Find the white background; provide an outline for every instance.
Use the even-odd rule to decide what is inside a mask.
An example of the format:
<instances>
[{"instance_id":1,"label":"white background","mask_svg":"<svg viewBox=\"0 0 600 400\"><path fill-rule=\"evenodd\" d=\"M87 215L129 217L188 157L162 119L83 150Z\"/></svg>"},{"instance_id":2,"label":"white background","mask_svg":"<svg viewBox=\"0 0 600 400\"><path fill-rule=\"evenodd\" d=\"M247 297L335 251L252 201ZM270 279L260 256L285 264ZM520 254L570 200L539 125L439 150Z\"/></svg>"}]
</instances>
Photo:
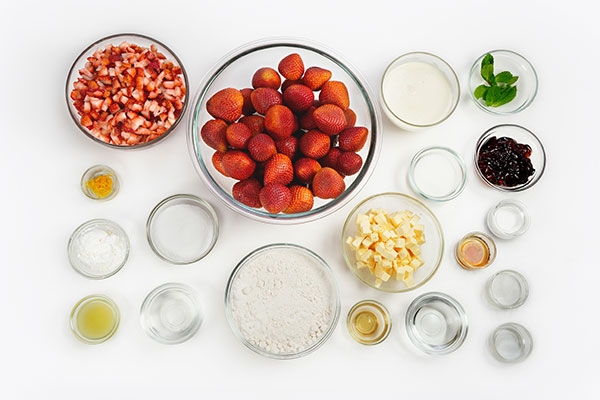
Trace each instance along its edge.
<instances>
[{"instance_id":1,"label":"white background","mask_svg":"<svg viewBox=\"0 0 600 400\"><path fill-rule=\"evenodd\" d=\"M237 392L245 398L317 396L374 398L384 391L398 398L478 398L572 397L591 398L598 392L598 283L600 276L597 253L598 223L597 203L598 167L598 12L582 1L366 1L358 3L231 1L32 1L3 1L0 7L1 144L1 267L0 392L3 398L152 398L174 394L181 398L204 398L213 392ZM331 216L306 225L283 227L254 222L227 209L210 193L193 168L186 148L186 123L159 145L139 152L117 151L102 147L83 136L70 119L65 106L64 83L69 66L83 48L102 36L125 31L144 33L165 42L184 60L194 93L204 73L225 53L248 41L269 36L293 35L317 40L337 50L362 72L377 95L382 71L395 56L415 50L431 51L447 60L457 70L464 93L456 113L440 126L419 134L404 134L384 119L384 147L374 176L352 202ZM433 143L455 148L469 163L469 182L461 197L444 204L429 204L441 221L448 246L439 273L421 289L405 294L383 294L360 283L343 264L339 240L342 223L350 209L365 196L388 190L412 194L405 180L409 159L417 150ZM285 362L262 358L243 347L230 330L224 315L223 294L228 275L239 259L256 247L278 241L295 242L317 251L333 267L342 289L342 316L333 337L320 349L306 358ZM515 197L527 204L533 217L530 231L518 240L498 242L498 259L490 269L474 273L459 268L452 256L452 246L467 231L484 229L484 214L505 195L486 187L475 175L471 160L475 141L486 128L505 122L520 123L537 133L547 149L548 165L544 178L532 189ZM147 215L156 202L174 193L193 193L206 199L216 207L222 229L216 247L204 260L190 266L174 267L161 261L150 251L144 232ZM482 52L503 47L525 54L539 71L540 92L530 108L510 118L487 115L472 104L465 89L470 65ZM407 339L402 316L412 298L431 290L445 291L463 303L471 325L466 342L456 353L436 358L418 352ZM165 346L152 341L140 328L138 311L145 294L157 285L171 281L187 282L200 292L206 319L197 336L183 345ZM66 257L66 241L77 224L97 216L117 220L131 236L131 259L120 273L104 281L88 281L71 270ZM106 293L119 304L123 321L115 337L101 346L88 346L77 342L68 328L68 317L74 303L88 294ZM343 322L350 305L366 297L382 301L393 313L393 331L387 341L376 347L363 347L350 339ZM531 299L515 311L491 311L481 299L485 279L502 268L517 268L531 281ZM495 326L510 321L524 323L532 332L536 347L528 360L518 365L501 365L488 354L484 341ZM96 203L83 197L78 182L85 168L97 163L112 165L122 179L121 193L109 203Z\"/></svg>"}]
</instances>

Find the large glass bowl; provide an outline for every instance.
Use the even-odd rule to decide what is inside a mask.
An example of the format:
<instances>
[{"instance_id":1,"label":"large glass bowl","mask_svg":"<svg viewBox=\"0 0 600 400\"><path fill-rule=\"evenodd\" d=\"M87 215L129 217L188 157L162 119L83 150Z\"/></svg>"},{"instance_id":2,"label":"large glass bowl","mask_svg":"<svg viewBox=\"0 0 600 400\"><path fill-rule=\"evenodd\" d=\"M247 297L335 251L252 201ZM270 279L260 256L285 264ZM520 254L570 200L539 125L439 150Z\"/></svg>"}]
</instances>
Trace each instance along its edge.
<instances>
[{"instance_id":1,"label":"large glass bowl","mask_svg":"<svg viewBox=\"0 0 600 400\"><path fill-rule=\"evenodd\" d=\"M398 293L411 291L422 286L431 279L438 269L442 259L444 248L444 238L440 223L431 210L419 200L401 193L382 193L370 197L362 201L351 211L345 222L342 233L342 246L345 261L351 272L367 285L379 290ZM383 208L389 212L409 210L421 217L420 221L424 226L425 243L420 246L422 252L421 257L424 264L414 272L414 286L408 287L403 281L391 278L377 287L376 282L376 276L370 272L368 268L358 268L355 253L346 242L347 237L357 235L358 231L356 220L358 214L366 214L370 209Z\"/></svg>"},{"instance_id":2,"label":"large glass bowl","mask_svg":"<svg viewBox=\"0 0 600 400\"><path fill-rule=\"evenodd\" d=\"M65 89L65 95L68 109L71 117L79 129L88 137L94 141L110 148L123 149L136 149L145 148L158 143L165 139L178 125L186 111L189 97L189 83L186 71L181 61L173 51L164 44L157 40L148 36L134 33L122 33L112 35L99 39L84 49L76 59L72 65L68 73ZM183 108L181 113L172 126L157 138L148 142L130 146L122 146L102 141L91 134L89 130L80 123L81 118L70 97L71 92L73 88L73 84L79 76L79 70L84 67L87 62L87 58L91 56L96 50L103 49L110 44L117 46L125 41L139 46L148 47L154 44L160 52L165 55L168 61L181 68L185 87L188 93L185 97L183 103Z\"/></svg>"},{"instance_id":3,"label":"large glass bowl","mask_svg":"<svg viewBox=\"0 0 600 400\"><path fill-rule=\"evenodd\" d=\"M256 220L280 224L303 223L321 218L341 208L357 194L373 172L381 146L381 119L379 110L375 103L374 97L365 80L357 71L333 51L313 42L301 39L272 38L249 43L234 50L221 59L205 76L194 99L192 112L189 118L188 146L195 168L210 188L228 207L241 214ZM370 135L364 147L359 153L365 162L360 172L345 179L346 191L336 199L326 200L315 198L313 210L294 214L273 214L261 209L251 208L235 200L231 194L231 190L236 181L220 174L214 167L211 160L214 151L201 140L200 131L204 123L212 118L206 110L206 103L214 93L225 88L233 87L241 89L251 87L251 79L254 72L261 67L270 66L276 69L280 59L291 53L299 53L303 59L306 67L317 66L329 69L332 73L331 79L344 82L348 89L351 106L357 116L356 126L363 126L369 129Z\"/></svg>"},{"instance_id":4,"label":"large glass bowl","mask_svg":"<svg viewBox=\"0 0 600 400\"><path fill-rule=\"evenodd\" d=\"M263 356L276 359L292 359L305 356L316 350L324 344L332 334L336 327L338 322L341 308L340 295L338 284L332 269L322 258L312 251L304 247L298 245L286 243L275 243L258 248L246 255L236 266L233 270L228 280L225 292L225 299L226 317L233 332L247 348ZM296 252L315 262L315 265L319 265L323 277L331 291L331 316L327 327L322 336L308 347L299 351L282 353L269 352L253 344L244 336L235 320L232 308L232 291L234 283L240 272L246 266L255 259L270 252L284 250ZM260 318L264 320L267 316L265 312L263 303L263 308L254 317ZM285 299L280 299L273 296L273 302L280 305L285 305Z\"/></svg>"}]
</instances>

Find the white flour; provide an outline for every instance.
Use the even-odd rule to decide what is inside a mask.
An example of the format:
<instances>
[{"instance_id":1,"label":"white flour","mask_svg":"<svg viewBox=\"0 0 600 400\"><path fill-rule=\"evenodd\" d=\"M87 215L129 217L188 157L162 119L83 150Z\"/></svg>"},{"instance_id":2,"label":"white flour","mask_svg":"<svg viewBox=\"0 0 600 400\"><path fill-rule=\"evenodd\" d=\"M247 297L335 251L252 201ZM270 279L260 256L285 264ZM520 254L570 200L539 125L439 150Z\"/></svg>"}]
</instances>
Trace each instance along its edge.
<instances>
[{"instance_id":1,"label":"white flour","mask_svg":"<svg viewBox=\"0 0 600 400\"><path fill-rule=\"evenodd\" d=\"M76 245L76 255L84 271L92 275L104 275L114 271L123 261L126 255L126 246L125 239L114 233L100 228L95 228L83 233L77 240Z\"/></svg>"},{"instance_id":2,"label":"white flour","mask_svg":"<svg viewBox=\"0 0 600 400\"><path fill-rule=\"evenodd\" d=\"M233 318L243 336L252 344L267 352L274 353L291 353L304 350L316 342L326 331L334 314L334 290L318 262L294 249L274 249L260 254L239 271L232 285L231 292L231 309Z\"/></svg>"}]
</instances>

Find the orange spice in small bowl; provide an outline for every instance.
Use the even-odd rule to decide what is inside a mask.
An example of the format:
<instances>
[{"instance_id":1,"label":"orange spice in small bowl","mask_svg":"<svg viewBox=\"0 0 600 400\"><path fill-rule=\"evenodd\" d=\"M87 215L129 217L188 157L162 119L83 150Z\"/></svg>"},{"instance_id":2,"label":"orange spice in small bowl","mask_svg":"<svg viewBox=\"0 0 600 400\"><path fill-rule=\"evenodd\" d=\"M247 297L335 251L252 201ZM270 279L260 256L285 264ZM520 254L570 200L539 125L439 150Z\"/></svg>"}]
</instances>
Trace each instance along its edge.
<instances>
[{"instance_id":1,"label":"orange spice in small bowl","mask_svg":"<svg viewBox=\"0 0 600 400\"><path fill-rule=\"evenodd\" d=\"M468 270L472 270L483 269L492 264L496 256L496 247L492 238L485 234L480 232L471 232L464 236L459 242L456 247L455 256L460 266Z\"/></svg>"}]
</instances>

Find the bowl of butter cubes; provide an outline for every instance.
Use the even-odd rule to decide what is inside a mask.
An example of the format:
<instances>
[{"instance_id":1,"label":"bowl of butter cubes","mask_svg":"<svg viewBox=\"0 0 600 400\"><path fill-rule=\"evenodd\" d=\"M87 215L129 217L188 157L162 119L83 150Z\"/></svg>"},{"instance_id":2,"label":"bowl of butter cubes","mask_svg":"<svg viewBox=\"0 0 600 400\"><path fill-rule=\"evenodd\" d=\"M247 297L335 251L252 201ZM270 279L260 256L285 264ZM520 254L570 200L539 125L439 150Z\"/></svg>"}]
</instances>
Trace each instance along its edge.
<instances>
[{"instance_id":1,"label":"bowl of butter cubes","mask_svg":"<svg viewBox=\"0 0 600 400\"><path fill-rule=\"evenodd\" d=\"M399 293L413 290L422 286L434 276L440 265L444 249L444 238L440 223L431 210L419 200L401 193L381 193L367 198L361 202L351 211L344 224L342 235L342 243L345 262L352 273L367 285L382 291Z\"/></svg>"}]
</instances>

